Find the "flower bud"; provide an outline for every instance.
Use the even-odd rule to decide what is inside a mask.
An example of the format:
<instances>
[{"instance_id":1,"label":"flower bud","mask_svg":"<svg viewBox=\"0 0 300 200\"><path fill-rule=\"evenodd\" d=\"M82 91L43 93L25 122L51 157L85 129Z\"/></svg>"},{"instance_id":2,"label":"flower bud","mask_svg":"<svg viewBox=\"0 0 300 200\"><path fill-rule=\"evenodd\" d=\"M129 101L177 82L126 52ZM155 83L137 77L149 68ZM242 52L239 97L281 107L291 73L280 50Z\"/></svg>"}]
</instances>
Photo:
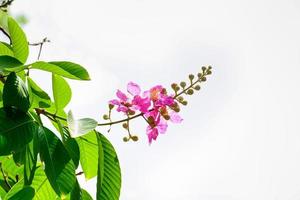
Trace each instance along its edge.
<instances>
[{"instance_id":1,"label":"flower bud","mask_svg":"<svg viewBox=\"0 0 300 200\"><path fill-rule=\"evenodd\" d=\"M206 71L206 67L204 65L202 68L202 71Z\"/></svg>"},{"instance_id":2,"label":"flower bud","mask_svg":"<svg viewBox=\"0 0 300 200\"><path fill-rule=\"evenodd\" d=\"M138 139L138 136L134 135L130 137L132 138L131 139L135 142L138 141L139 137Z\"/></svg>"},{"instance_id":3,"label":"flower bud","mask_svg":"<svg viewBox=\"0 0 300 200\"><path fill-rule=\"evenodd\" d=\"M193 88L198 91L201 89L200 85L197 85Z\"/></svg>"},{"instance_id":4,"label":"flower bud","mask_svg":"<svg viewBox=\"0 0 300 200\"><path fill-rule=\"evenodd\" d=\"M109 118L110 117L106 114L104 114L103 117L104 120L108 120Z\"/></svg>"},{"instance_id":5,"label":"flower bud","mask_svg":"<svg viewBox=\"0 0 300 200\"><path fill-rule=\"evenodd\" d=\"M180 102L185 106L188 104L188 103L189 102L185 101Z\"/></svg>"},{"instance_id":6,"label":"flower bud","mask_svg":"<svg viewBox=\"0 0 300 200\"><path fill-rule=\"evenodd\" d=\"M194 75L192 74L191 75L190 73L189 78L191 81L194 79Z\"/></svg>"},{"instance_id":7,"label":"flower bud","mask_svg":"<svg viewBox=\"0 0 300 200\"><path fill-rule=\"evenodd\" d=\"M188 95L192 95L194 93L193 89L189 89L187 92Z\"/></svg>"},{"instance_id":8,"label":"flower bud","mask_svg":"<svg viewBox=\"0 0 300 200\"><path fill-rule=\"evenodd\" d=\"M202 77L201 80L201 81L205 82L207 80L206 77Z\"/></svg>"},{"instance_id":9,"label":"flower bud","mask_svg":"<svg viewBox=\"0 0 300 200\"><path fill-rule=\"evenodd\" d=\"M180 102L181 102L185 99L181 96L180 96L176 99Z\"/></svg>"},{"instance_id":10,"label":"flower bud","mask_svg":"<svg viewBox=\"0 0 300 200\"><path fill-rule=\"evenodd\" d=\"M213 73L209 70L207 70L206 74L207 72L207 75L209 75Z\"/></svg>"},{"instance_id":11,"label":"flower bud","mask_svg":"<svg viewBox=\"0 0 300 200\"><path fill-rule=\"evenodd\" d=\"M175 89L178 85L176 83L172 83L171 86L171 88L175 90Z\"/></svg>"},{"instance_id":12,"label":"flower bud","mask_svg":"<svg viewBox=\"0 0 300 200\"><path fill-rule=\"evenodd\" d=\"M124 129L128 129L128 124L127 123L123 123L122 126Z\"/></svg>"},{"instance_id":13,"label":"flower bud","mask_svg":"<svg viewBox=\"0 0 300 200\"><path fill-rule=\"evenodd\" d=\"M135 111L131 110L129 110L128 113L130 115L134 115L135 113Z\"/></svg>"},{"instance_id":14,"label":"flower bud","mask_svg":"<svg viewBox=\"0 0 300 200\"><path fill-rule=\"evenodd\" d=\"M198 73L197 75L199 79L202 77L202 73Z\"/></svg>"},{"instance_id":15,"label":"flower bud","mask_svg":"<svg viewBox=\"0 0 300 200\"><path fill-rule=\"evenodd\" d=\"M211 70L213 68L210 66L208 66L208 70Z\"/></svg>"},{"instance_id":16,"label":"flower bud","mask_svg":"<svg viewBox=\"0 0 300 200\"><path fill-rule=\"evenodd\" d=\"M125 137L123 137L123 141L126 142L130 141L129 140L129 138Z\"/></svg>"},{"instance_id":17,"label":"flower bud","mask_svg":"<svg viewBox=\"0 0 300 200\"><path fill-rule=\"evenodd\" d=\"M185 82L181 82L180 85L183 89L184 88L186 87L186 83Z\"/></svg>"},{"instance_id":18,"label":"flower bud","mask_svg":"<svg viewBox=\"0 0 300 200\"><path fill-rule=\"evenodd\" d=\"M162 115L165 120L170 120L170 116L166 114L167 115Z\"/></svg>"},{"instance_id":19,"label":"flower bud","mask_svg":"<svg viewBox=\"0 0 300 200\"><path fill-rule=\"evenodd\" d=\"M113 104L109 104L109 108L110 110L114 108L114 105Z\"/></svg>"}]
</instances>

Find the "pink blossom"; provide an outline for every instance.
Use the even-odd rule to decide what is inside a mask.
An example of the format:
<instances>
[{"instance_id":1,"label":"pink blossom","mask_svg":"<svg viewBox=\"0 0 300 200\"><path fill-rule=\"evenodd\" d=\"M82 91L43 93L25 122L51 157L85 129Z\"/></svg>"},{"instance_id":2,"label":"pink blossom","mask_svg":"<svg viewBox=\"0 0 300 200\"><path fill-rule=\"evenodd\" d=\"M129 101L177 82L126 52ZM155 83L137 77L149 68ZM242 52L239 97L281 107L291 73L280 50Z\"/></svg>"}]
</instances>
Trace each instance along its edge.
<instances>
[{"instance_id":1,"label":"pink blossom","mask_svg":"<svg viewBox=\"0 0 300 200\"><path fill-rule=\"evenodd\" d=\"M148 137L149 144L151 144L153 140L156 140L159 134L164 134L168 128L167 119L174 123L180 123L183 119L176 112L172 110L176 104L174 96L168 95L166 90L162 85L157 85L142 93L139 85L133 82L129 82L127 85L127 89L128 95L119 90L117 91L116 95L119 99L114 99L110 101L110 104L117 106L117 111L127 114L131 111L137 111L141 112L147 121L149 125L147 126L146 133Z\"/></svg>"}]
</instances>

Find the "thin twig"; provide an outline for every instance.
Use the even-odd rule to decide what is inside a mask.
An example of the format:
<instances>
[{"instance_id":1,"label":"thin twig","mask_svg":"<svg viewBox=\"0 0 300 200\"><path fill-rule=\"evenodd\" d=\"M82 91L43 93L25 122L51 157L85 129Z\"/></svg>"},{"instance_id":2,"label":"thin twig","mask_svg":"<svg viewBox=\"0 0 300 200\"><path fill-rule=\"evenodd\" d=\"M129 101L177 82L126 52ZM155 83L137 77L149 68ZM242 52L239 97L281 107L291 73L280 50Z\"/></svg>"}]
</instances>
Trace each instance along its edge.
<instances>
[{"instance_id":1,"label":"thin twig","mask_svg":"<svg viewBox=\"0 0 300 200\"><path fill-rule=\"evenodd\" d=\"M39 51L37 59L38 61L40 58L41 54L44 43L49 42L51 41L46 38L48 37L45 37L41 42L35 43L29 43L29 45L34 46L39 46Z\"/></svg>"}]
</instances>

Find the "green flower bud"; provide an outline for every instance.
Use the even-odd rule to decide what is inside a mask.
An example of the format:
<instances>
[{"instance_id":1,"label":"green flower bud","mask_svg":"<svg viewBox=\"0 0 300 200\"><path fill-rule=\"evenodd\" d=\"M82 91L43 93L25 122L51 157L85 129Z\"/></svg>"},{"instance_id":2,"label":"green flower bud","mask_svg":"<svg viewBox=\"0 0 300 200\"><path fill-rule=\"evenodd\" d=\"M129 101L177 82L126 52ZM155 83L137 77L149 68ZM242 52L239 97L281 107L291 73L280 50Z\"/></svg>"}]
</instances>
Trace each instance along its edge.
<instances>
[{"instance_id":1,"label":"green flower bud","mask_svg":"<svg viewBox=\"0 0 300 200\"><path fill-rule=\"evenodd\" d=\"M198 91L201 89L200 85L197 85L193 88Z\"/></svg>"},{"instance_id":2,"label":"green flower bud","mask_svg":"<svg viewBox=\"0 0 300 200\"><path fill-rule=\"evenodd\" d=\"M124 129L128 129L128 124L127 123L123 123L122 126Z\"/></svg>"},{"instance_id":3,"label":"green flower bud","mask_svg":"<svg viewBox=\"0 0 300 200\"><path fill-rule=\"evenodd\" d=\"M188 95L192 95L194 93L193 89L189 89L187 92Z\"/></svg>"},{"instance_id":4,"label":"green flower bud","mask_svg":"<svg viewBox=\"0 0 300 200\"><path fill-rule=\"evenodd\" d=\"M104 114L103 117L104 120L108 120L109 118L110 117L106 114Z\"/></svg>"},{"instance_id":5,"label":"green flower bud","mask_svg":"<svg viewBox=\"0 0 300 200\"><path fill-rule=\"evenodd\" d=\"M198 73L197 75L199 79L202 77L202 73Z\"/></svg>"},{"instance_id":6,"label":"green flower bud","mask_svg":"<svg viewBox=\"0 0 300 200\"><path fill-rule=\"evenodd\" d=\"M130 115L134 115L135 113L135 111L131 110L129 110L128 114Z\"/></svg>"},{"instance_id":7,"label":"green flower bud","mask_svg":"<svg viewBox=\"0 0 300 200\"><path fill-rule=\"evenodd\" d=\"M129 140L129 138L125 137L123 137L123 141L126 142L130 141Z\"/></svg>"},{"instance_id":8,"label":"green flower bud","mask_svg":"<svg viewBox=\"0 0 300 200\"><path fill-rule=\"evenodd\" d=\"M114 105L113 104L109 104L109 108L110 110L114 108Z\"/></svg>"},{"instance_id":9,"label":"green flower bud","mask_svg":"<svg viewBox=\"0 0 300 200\"><path fill-rule=\"evenodd\" d=\"M183 89L184 88L186 87L186 83L185 82L181 82L180 85Z\"/></svg>"},{"instance_id":10,"label":"green flower bud","mask_svg":"<svg viewBox=\"0 0 300 200\"><path fill-rule=\"evenodd\" d=\"M171 83L171 88L175 90L177 86L178 87L179 86L175 83L173 83L172 85Z\"/></svg>"},{"instance_id":11,"label":"green flower bud","mask_svg":"<svg viewBox=\"0 0 300 200\"><path fill-rule=\"evenodd\" d=\"M201 80L201 81L205 82L207 80L206 77L202 77Z\"/></svg>"},{"instance_id":12,"label":"green flower bud","mask_svg":"<svg viewBox=\"0 0 300 200\"><path fill-rule=\"evenodd\" d=\"M188 104L188 103L189 102L185 101L180 102L185 106Z\"/></svg>"},{"instance_id":13,"label":"green flower bud","mask_svg":"<svg viewBox=\"0 0 300 200\"><path fill-rule=\"evenodd\" d=\"M206 67L204 65L202 68L202 71L206 71Z\"/></svg>"},{"instance_id":14,"label":"green flower bud","mask_svg":"<svg viewBox=\"0 0 300 200\"><path fill-rule=\"evenodd\" d=\"M134 135L130 137L132 138L131 139L135 142L139 140L138 136Z\"/></svg>"},{"instance_id":15,"label":"green flower bud","mask_svg":"<svg viewBox=\"0 0 300 200\"><path fill-rule=\"evenodd\" d=\"M191 75L190 73L189 78L191 81L194 79L194 75L192 74Z\"/></svg>"}]
</instances>

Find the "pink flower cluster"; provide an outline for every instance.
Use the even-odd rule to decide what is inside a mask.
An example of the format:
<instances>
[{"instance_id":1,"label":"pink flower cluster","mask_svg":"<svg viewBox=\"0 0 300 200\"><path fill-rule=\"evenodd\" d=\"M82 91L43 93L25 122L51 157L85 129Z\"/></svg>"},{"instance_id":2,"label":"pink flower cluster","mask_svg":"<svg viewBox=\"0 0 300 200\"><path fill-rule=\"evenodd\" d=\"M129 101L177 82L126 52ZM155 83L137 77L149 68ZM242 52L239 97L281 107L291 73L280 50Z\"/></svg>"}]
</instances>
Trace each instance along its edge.
<instances>
[{"instance_id":1,"label":"pink flower cluster","mask_svg":"<svg viewBox=\"0 0 300 200\"><path fill-rule=\"evenodd\" d=\"M179 123L183 120L177 113L179 110L178 104L175 101L172 95L168 95L165 88L160 85L154 86L149 90L142 92L139 86L135 83L129 81L127 88L128 95L119 90L116 93L117 99L109 100L109 104L117 106L117 112L122 112L128 116L138 112L142 113L144 118L147 120L148 124L146 131L150 145L153 140L157 140L158 134L162 134L166 132L168 126L167 122L168 120L174 123Z\"/></svg>"}]
</instances>

